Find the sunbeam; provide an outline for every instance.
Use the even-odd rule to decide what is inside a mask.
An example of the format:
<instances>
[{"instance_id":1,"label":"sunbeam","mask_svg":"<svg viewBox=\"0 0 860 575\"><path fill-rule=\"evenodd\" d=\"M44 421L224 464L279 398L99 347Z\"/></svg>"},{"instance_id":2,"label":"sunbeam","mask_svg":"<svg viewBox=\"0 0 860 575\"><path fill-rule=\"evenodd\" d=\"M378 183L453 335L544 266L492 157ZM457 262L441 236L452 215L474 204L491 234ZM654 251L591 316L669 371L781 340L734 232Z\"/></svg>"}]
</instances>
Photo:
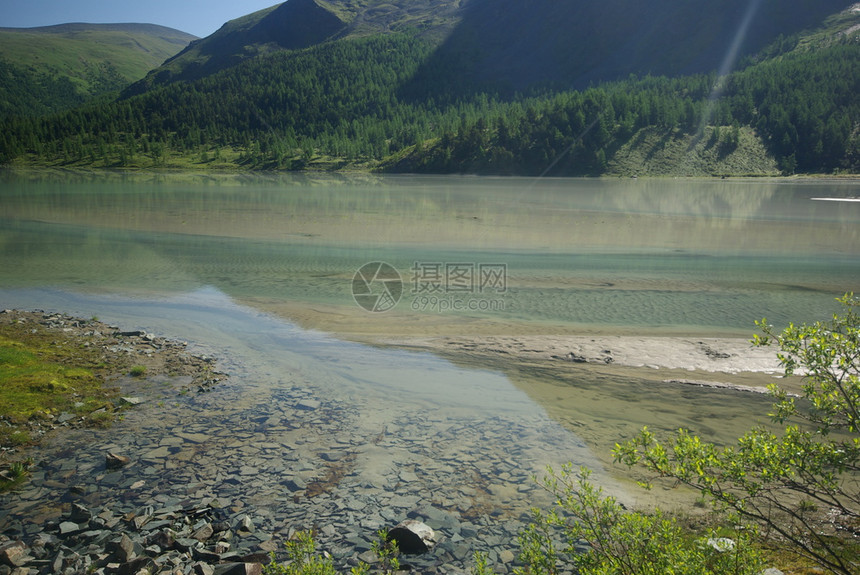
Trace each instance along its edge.
<instances>
[{"instance_id":1,"label":"sunbeam","mask_svg":"<svg viewBox=\"0 0 860 575\"><path fill-rule=\"evenodd\" d=\"M723 59L719 69L717 78L710 93L695 137L693 141L693 145L702 138L705 128L711 121L716 103L723 94L727 77L733 70L741 47L746 37L750 26L763 1L764 0L750 0L746 13Z\"/></svg>"}]
</instances>

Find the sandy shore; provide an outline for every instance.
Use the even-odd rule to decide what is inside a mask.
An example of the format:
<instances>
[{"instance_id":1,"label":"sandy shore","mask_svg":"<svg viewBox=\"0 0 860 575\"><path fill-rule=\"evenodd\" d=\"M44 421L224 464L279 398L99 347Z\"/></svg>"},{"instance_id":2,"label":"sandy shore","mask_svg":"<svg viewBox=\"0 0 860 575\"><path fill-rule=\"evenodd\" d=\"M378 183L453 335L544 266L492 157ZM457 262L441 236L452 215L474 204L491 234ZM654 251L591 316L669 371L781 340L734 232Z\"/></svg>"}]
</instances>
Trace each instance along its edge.
<instances>
[{"instance_id":1,"label":"sandy shore","mask_svg":"<svg viewBox=\"0 0 860 575\"><path fill-rule=\"evenodd\" d=\"M542 365L560 371L574 367L606 368L599 371L628 373L638 371L646 377L667 383L765 393L769 384L777 380L791 391L797 391L798 382L784 379L773 348L755 348L748 340L737 338L668 337L623 335L615 336L591 336L528 335L524 336L503 336L375 338L377 344L427 351L450 357L472 358L486 362L511 362L523 365Z\"/></svg>"},{"instance_id":2,"label":"sandy shore","mask_svg":"<svg viewBox=\"0 0 860 575\"><path fill-rule=\"evenodd\" d=\"M584 326L580 332L573 326L515 322L447 315L424 315L395 312L370 316L348 306L304 305L253 298L246 303L294 322L306 329L332 333L337 337L368 344L436 353L458 363L497 366L501 369L512 366L542 367L561 372L576 368L625 376L634 375L653 381L764 393L768 385L776 381L791 392L799 391L799 381L782 379L775 348L754 347L750 341L752 333L742 337L732 334L712 334L708 337L666 330L644 334L630 328L607 326Z\"/></svg>"},{"instance_id":3,"label":"sandy shore","mask_svg":"<svg viewBox=\"0 0 860 575\"><path fill-rule=\"evenodd\" d=\"M738 338L657 337L623 335L615 336L591 336L528 335L524 336L503 336L404 338L379 338L379 343L439 351L499 357L506 355L529 361L585 363L661 369L678 369L735 374L743 372L778 373L779 367L773 349L753 347L749 341Z\"/></svg>"}]
</instances>

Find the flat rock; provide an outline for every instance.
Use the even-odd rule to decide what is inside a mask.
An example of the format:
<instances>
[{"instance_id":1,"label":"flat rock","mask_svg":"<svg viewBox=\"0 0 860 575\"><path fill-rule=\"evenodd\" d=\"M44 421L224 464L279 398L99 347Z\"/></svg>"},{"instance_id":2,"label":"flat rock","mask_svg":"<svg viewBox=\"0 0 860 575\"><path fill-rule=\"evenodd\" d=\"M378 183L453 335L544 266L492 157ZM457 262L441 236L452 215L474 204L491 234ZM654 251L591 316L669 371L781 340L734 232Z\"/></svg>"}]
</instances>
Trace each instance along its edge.
<instances>
[{"instance_id":1,"label":"flat rock","mask_svg":"<svg viewBox=\"0 0 860 575\"><path fill-rule=\"evenodd\" d=\"M304 399L297 402L296 407L298 409L310 411L318 409L321 405L320 401L312 399Z\"/></svg>"},{"instance_id":2,"label":"flat rock","mask_svg":"<svg viewBox=\"0 0 860 575\"><path fill-rule=\"evenodd\" d=\"M208 434L201 433L178 432L176 435L186 441L197 444L202 444L206 442L211 438Z\"/></svg>"},{"instance_id":3,"label":"flat rock","mask_svg":"<svg viewBox=\"0 0 860 575\"><path fill-rule=\"evenodd\" d=\"M59 526L59 531L61 535L68 535L76 533L81 531L80 525L77 523L69 521L62 521Z\"/></svg>"}]
</instances>

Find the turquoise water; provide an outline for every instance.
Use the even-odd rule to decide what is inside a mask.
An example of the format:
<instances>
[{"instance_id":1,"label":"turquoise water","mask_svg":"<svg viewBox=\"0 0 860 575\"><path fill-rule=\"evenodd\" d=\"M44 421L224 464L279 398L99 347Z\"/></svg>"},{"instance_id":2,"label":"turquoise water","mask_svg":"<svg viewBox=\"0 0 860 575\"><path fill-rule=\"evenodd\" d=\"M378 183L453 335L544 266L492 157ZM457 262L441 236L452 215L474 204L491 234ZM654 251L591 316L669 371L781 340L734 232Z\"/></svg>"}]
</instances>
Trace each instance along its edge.
<instances>
[{"instance_id":1,"label":"turquoise water","mask_svg":"<svg viewBox=\"0 0 860 575\"><path fill-rule=\"evenodd\" d=\"M766 317L775 324L824 318L834 310L833 298L860 286L860 203L816 201L818 197L844 198L857 195L859 186L854 182L525 180L520 179L399 177L389 178L202 176L6 176L0 189L0 268L5 269L0 286L173 294L210 285L233 297L337 306L354 312L352 277L366 262L385 261L398 269L405 289L395 312L410 315L449 313L515 323L550 324L575 330L617 330L747 334L757 318ZM430 284L427 267L466 264L473 275L467 290L448 289L439 282ZM479 291L481 264L504 266L504 290Z\"/></svg>"}]
</instances>

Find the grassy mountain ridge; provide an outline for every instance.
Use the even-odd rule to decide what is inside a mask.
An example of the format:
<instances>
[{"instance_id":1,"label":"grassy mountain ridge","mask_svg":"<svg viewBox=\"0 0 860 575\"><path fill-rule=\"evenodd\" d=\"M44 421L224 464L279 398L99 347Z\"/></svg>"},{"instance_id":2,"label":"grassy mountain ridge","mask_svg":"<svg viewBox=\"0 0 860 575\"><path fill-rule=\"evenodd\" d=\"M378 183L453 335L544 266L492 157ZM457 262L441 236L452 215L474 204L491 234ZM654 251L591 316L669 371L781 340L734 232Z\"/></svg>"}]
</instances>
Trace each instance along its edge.
<instances>
[{"instance_id":1,"label":"grassy mountain ridge","mask_svg":"<svg viewBox=\"0 0 860 575\"><path fill-rule=\"evenodd\" d=\"M137 80L180 50L196 37L186 33L160 26L148 24L92 24L74 23L54 26L31 28L0 28L0 116L14 114L42 114L79 105L87 99L108 92L120 89Z\"/></svg>"},{"instance_id":2,"label":"grassy mountain ridge","mask_svg":"<svg viewBox=\"0 0 860 575\"><path fill-rule=\"evenodd\" d=\"M125 96L141 93L152 87L179 80L186 81L203 77L262 54L276 50L300 49L325 41L343 27L343 22L330 12L322 8L313 0L292 0L226 23L209 37L194 42L126 91Z\"/></svg>"},{"instance_id":3,"label":"grassy mountain ridge","mask_svg":"<svg viewBox=\"0 0 860 575\"><path fill-rule=\"evenodd\" d=\"M401 32L408 30L426 38L440 39L457 20L458 0L291 0L226 23L210 36L195 42L126 91L126 95L140 94L150 88L172 82L197 79L238 64L245 60L275 51L303 49L333 40Z\"/></svg>"}]
</instances>

